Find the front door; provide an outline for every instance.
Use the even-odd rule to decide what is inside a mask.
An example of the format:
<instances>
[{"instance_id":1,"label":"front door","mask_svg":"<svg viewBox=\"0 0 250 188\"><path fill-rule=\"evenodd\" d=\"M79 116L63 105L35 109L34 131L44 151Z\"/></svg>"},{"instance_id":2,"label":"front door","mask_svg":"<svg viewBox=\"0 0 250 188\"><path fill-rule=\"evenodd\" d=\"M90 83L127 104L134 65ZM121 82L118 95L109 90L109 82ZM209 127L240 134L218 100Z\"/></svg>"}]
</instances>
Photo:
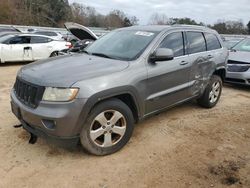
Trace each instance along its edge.
<instances>
[{"instance_id":1,"label":"front door","mask_svg":"<svg viewBox=\"0 0 250 188\"><path fill-rule=\"evenodd\" d=\"M190 86L189 79L190 73L190 69L191 69L188 56L185 53L185 43L184 36L183 32L176 32L168 34L163 40L157 48L168 48L174 50L174 59L169 61L164 61L152 63L147 63L148 74L147 89L146 110L146 114L159 110L163 109L167 107L182 101L188 98L188 89Z\"/></svg>"}]
</instances>

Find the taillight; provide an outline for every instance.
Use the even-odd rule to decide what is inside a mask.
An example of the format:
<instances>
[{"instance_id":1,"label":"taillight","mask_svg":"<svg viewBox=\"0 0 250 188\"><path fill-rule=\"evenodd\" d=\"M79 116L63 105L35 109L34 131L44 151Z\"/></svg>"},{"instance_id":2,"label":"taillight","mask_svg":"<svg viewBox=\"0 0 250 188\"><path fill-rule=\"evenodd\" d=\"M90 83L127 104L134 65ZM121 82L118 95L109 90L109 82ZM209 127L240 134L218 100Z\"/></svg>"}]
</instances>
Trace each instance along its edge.
<instances>
[{"instance_id":1,"label":"taillight","mask_svg":"<svg viewBox=\"0 0 250 188\"><path fill-rule=\"evenodd\" d=\"M66 45L66 47L70 48L74 47L73 46L71 42L67 42Z\"/></svg>"}]
</instances>

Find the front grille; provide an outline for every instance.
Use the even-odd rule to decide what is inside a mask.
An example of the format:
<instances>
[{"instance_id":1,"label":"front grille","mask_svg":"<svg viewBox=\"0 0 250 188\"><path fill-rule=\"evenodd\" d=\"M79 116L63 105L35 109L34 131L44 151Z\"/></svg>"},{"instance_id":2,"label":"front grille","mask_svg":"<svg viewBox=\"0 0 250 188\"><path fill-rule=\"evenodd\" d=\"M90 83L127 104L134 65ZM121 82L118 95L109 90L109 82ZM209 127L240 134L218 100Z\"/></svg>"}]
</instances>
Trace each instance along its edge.
<instances>
[{"instance_id":1,"label":"front grille","mask_svg":"<svg viewBox=\"0 0 250 188\"><path fill-rule=\"evenodd\" d=\"M231 64L244 64L249 65L250 63L250 62L244 62L238 61L228 60L228 62L226 63Z\"/></svg>"},{"instance_id":2,"label":"front grille","mask_svg":"<svg viewBox=\"0 0 250 188\"><path fill-rule=\"evenodd\" d=\"M36 108L41 100L43 95L44 89L44 87L35 85L25 81L18 78L17 77L14 87L14 91L17 98L24 104L32 108Z\"/></svg>"},{"instance_id":3,"label":"front grille","mask_svg":"<svg viewBox=\"0 0 250 188\"><path fill-rule=\"evenodd\" d=\"M241 66L233 65L229 65L227 70L230 72L245 72L249 70L250 66Z\"/></svg>"}]
</instances>

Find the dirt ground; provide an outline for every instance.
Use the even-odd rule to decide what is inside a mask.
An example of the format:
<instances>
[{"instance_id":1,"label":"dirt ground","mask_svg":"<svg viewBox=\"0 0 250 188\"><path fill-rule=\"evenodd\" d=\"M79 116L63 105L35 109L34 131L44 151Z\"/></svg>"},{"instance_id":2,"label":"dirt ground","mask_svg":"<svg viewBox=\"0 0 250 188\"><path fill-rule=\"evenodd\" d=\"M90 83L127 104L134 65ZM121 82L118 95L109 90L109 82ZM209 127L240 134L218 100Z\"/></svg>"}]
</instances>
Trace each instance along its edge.
<instances>
[{"instance_id":1,"label":"dirt ground","mask_svg":"<svg viewBox=\"0 0 250 188\"><path fill-rule=\"evenodd\" d=\"M20 68L20 64L0 66L0 187L81 187L178 187L250 187L250 88L238 87L228 85L224 87L222 98L216 107L210 110L199 107L193 102L184 104L137 124L131 140L121 151L109 156L99 157L87 155L79 146L71 151L46 144L45 140L39 139L37 144L33 145L28 144L29 135L22 129L16 129L12 127L20 122L11 114L9 93L15 79L16 72Z\"/></svg>"}]
</instances>

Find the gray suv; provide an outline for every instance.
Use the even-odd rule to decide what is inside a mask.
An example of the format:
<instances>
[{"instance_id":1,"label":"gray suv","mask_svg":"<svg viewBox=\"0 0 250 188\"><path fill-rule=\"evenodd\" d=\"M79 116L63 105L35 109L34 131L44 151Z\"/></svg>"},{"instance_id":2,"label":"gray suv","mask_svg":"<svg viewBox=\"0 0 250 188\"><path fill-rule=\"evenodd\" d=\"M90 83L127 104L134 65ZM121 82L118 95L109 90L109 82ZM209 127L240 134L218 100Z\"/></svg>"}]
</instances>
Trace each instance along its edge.
<instances>
[{"instance_id":1,"label":"gray suv","mask_svg":"<svg viewBox=\"0 0 250 188\"><path fill-rule=\"evenodd\" d=\"M208 108L215 107L220 97L222 89L222 81L225 76L225 68L228 55L227 49L223 47L220 36L213 30L204 27L176 25L174 26L136 26L115 30L97 40L86 49L82 54L78 54L52 58L48 60L40 61L22 67L18 73L15 84L11 93L11 101L12 111L20 121L24 129L31 133L31 143L35 142L37 137L44 137L50 140L70 145L80 143L87 152L97 155L105 155L113 153L122 148L129 140L132 134L135 123L169 108L195 98L201 106Z\"/></svg>"}]
</instances>

